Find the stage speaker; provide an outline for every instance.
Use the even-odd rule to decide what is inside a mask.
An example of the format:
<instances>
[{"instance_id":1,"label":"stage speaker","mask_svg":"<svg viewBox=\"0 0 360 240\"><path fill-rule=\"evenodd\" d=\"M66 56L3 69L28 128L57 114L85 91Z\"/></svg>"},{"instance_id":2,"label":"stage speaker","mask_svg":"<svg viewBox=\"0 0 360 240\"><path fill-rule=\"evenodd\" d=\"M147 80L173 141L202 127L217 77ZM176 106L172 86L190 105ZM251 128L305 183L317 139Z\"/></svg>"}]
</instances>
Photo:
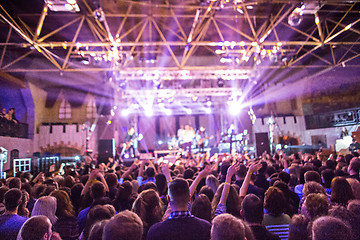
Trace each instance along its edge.
<instances>
[{"instance_id":1,"label":"stage speaker","mask_svg":"<svg viewBox=\"0 0 360 240\"><path fill-rule=\"evenodd\" d=\"M98 151L99 155L98 159L98 163L106 163L108 162L108 158L110 157L114 158L115 156L115 139L107 139L103 140L99 140L98 145Z\"/></svg>"},{"instance_id":2,"label":"stage speaker","mask_svg":"<svg viewBox=\"0 0 360 240\"><path fill-rule=\"evenodd\" d=\"M257 156L261 156L264 151L267 151L267 153L270 153L270 145L268 135L268 133L266 132L262 133L255 133L256 145L256 150Z\"/></svg>"}]
</instances>

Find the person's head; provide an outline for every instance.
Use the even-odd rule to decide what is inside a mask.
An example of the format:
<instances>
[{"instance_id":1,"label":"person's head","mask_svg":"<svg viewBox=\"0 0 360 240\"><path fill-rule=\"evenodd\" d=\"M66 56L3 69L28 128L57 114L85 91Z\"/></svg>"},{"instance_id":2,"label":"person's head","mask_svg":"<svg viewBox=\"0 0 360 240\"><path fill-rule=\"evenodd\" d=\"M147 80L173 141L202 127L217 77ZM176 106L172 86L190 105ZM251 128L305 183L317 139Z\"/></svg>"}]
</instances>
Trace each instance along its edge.
<instances>
[{"instance_id":1,"label":"person's head","mask_svg":"<svg viewBox=\"0 0 360 240\"><path fill-rule=\"evenodd\" d=\"M3 203L4 199L4 197L5 193L10 189L6 186L2 186L1 188L0 186L0 203Z\"/></svg>"},{"instance_id":2,"label":"person's head","mask_svg":"<svg viewBox=\"0 0 360 240\"><path fill-rule=\"evenodd\" d=\"M303 191L303 197L306 197L308 194L313 193L321 193L325 195L326 195L326 192L324 188L321 184L317 183L318 182L310 181L312 182L307 182L304 184Z\"/></svg>"},{"instance_id":3,"label":"person's head","mask_svg":"<svg viewBox=\"0 0 360 240\"><path fill-rule=\"evenodd\" d=\"M347 209L355 215L360 217L360 200L352 200L350 201L349 202L347 208Z\"/></svg>"},{"instance_id":4,"label":"person's head","mask_svg":"<svg viewBox=\"0 0 360 240\"><path fill-rule=\"evenodd\" d=\"M271 187L265 192L264 203L264 207L270 215L277 216L281 215L283 212L286 205L286 201L283 193L279 188L275 187Z\"/></svg>"},{"instance_id":5,"label":"person's head","mask_svg":"<svg viewBox=\"0 0 360 240\"><path fill-rule=\"evenodd\" d=\"M57 190L53 192L52 191L51 196L55 197L57 202L56 215L58 217L69 217L74 216L75 213L74 212L73 206L69 196L68 193L62 190Z\"/></svg>"},{"instance_id":6,"label":"person's head","mask_svg":"<svg viewBox=\"0 0 360 240\"><path fill-rule=\"evenodd\" d=\"M94 200L97 200L103 198L105 195L105 187L103 183L99 182L95 182L91 187L90 189L91 195Z\"/></svg>"},{"instance_id":7,"label":"person's head","mask_svg":"<svg viewBox=\"0 0 360 240\"><path fill-rule=\"evenodd\" d=\"M191 209L191 213L195 216L197 217L208 221L211 222L212 216L211 202L207 196L203 194L200 194L195 200L192 205Z\"/></svg>"},{"instance_id":8,"label":"person's head","mask_svg":"<svg viewBox=\"0 0 360 240\"><path fill-rule=\"evenodd\" d=\"M142 191L134 202L132 210L134 212L140 217L143 223L144 227L149 228L154 224L161 221L162 220L163 212L162 210L163 206L162 202L158 194L155 190L151 189L147 189L149 190Z\"/></svg>"},{"instance_id":9,"label":"person's head","mask_svg":"<svg viewBox=\"0 0 360 240\"><path fill-rule=\"evenodd\" d=\"M55 215L57 206L57 202L55 197L49 196L42 196L44 197L40 197L35 203L32 211L31 216L34 216L43 215L49 218L52 224L53 224L57 221L57 217Z\"/></svg>"},{"instance_id":10,"label":"person's head","mask_svg":"<svg viewBox=\"0 0 360 240\"><path fill-rule=\"evenodd\" d=\"M241 209L240 203L240 199L238 195L238 193L233 185L231 185L229 191L228 197L226 203L226 212L235 216L240 217L240 207ZM220 201L223 189L225 185L223 182L219 187L217 191L214 196L212 203L212 210L215 211L217 206Z\"/></svg>"},{"instance_id":11,"label":"person's head","mask_svg":"<svg viewBox=\"0 0 360 240\"><path fill-rule=\"evenodd\" d=\"M247 169L245 165L244 164L240 164L239 170L236 172L236 176L241 179L244 179L247 173Z\"/></svg>"},{"instance_id":12,"label":"person's head","mask_svg":"<svg viewBox=\"0 0 360 240\"><path fill-rule=\"evenodd\" d=\"M10 189L14 188L21 189L21 179L17 177L13 177L9 182L8 185Z\"/></svg>"},{"instance_id":13,"label":"person's head","mask_svg":"<svg viewBox=\"0 0 360 240\"><path fill-rule=\"evenodd\" d=\"M199 192L199 195L202 194L206 195L211 203L212 199L213 201L214 195L214 194L212 190L209 186L205 185L206 186L202 186Z\"/></svg>"},{"instance_id":14,"label":"person's head","mask_svg":"<svg viewBox=\"0 0 360 240\"><path fill-rule=\"evenodd\" d=\"M346 179L342 177L336 177L332 180L331 185L331 201L332 203L336 203L344 205L347 205L348 201L354 199L354 196L350 185Z\"/></svg>"},{"instance_id":15,"label":"person's head","mask_svg":"<svg viewBox=\"0 0 360 240\"><path fill-rule=\"evenodd\" d=\"M103 232L102 240L141 240L143 232L143 224L139 216L133 212L125 210L112 217L108 223L107 223Z\"/></svg>"},{"instance_id":16,"label":"person's head","mask_svg":"<svg viewBox=\"0 0 360 240\"><path fill-rule=\"evenodd\" d=\"M147 167L145 171L145 175L149 178L153 178L155 175L155 171L153 167Z\"/></svg>"},{"instance_id":17,"label":"person's head","mask_svg":"<svg viewBox=\"0 0 360 240\"><path fill-rule=\"evenodd\" d=\"M187 208L188 203L190 199L189 185L185 179L178 178L170 182L168 192L172 206L182 208L184 207Z\"/></svg>"},{"instance_id":18,"label":"person's head","mask_svg":"<svg viewBox=\"0 0 360 240\"><path fill-rule=\"evenodd\" d=\"M278 176L284 183L289 184L290 180L291 176L290 178L290 174L284 171L281 171Z\"/></svg>"},{"instance_id":19,"label":"person's head","mask_svg":"<svg viewBox=\"0 0 360 240\"><path fill-rule=\"evenodd\" d=\"M84 234L85 240L89 235L90 231L93 225L98 222L104 220L109 219L115 215L115 210L113 206L111 205L96 205L90 209L86 218L86 222L85 227L83 231L83 236Z\"/></svg>"},{"instance_id":20,"label":"person's head","mask_svg":"<svg viewBox=\"0 0 360 240\"><path fill-rule=\"evenodd\" d=\"M359 174L360 166L360 158L356 157L355 157L351 159L350 162L348 169L349 174L356 175L354 174Z\"/></svg>"},{"instance_id":21,"label":"person's head","mask_svg":"<svg viewBox=\"0 0 360 240\"><path fill-rule=\"evenodd\" d=\"M210 187L215 195L215 192L216 194L217 188L218 188L220 184L218 179L213 175L211 174L206 177L206 185Z\"/></svg>"},{"instance_id":22,"label":"person's head","mask_svg":"<svg viewBox=\"0 0 360 240\"><path fill-rule=\"evenodd\" d=\"M310 239L309 233L308 230L309 219L305 216L300 214L298 215L294 215L291 219L289 226L289 235L288 239L295 240L306 240Z\"/></svg>"},{"instance_id":23,"label":"person's head","mask_svg":"<svg viewBox=\"0 0 360 240\"><path fill-rule=\"evenodd\" d=\"M101 240L102 238L103 233L105 226L109 221L110 220L103 220L99 221L94 224L93 225L90 230L89 236L88 236L87 240Z\"/></svg>"},{"instance_id":24,"label":"person's head","mask_svg":"<svg viewBox=\"0 0 360 240\"><path fill-rule=\"evenodd\" d=\"M243 221L229 214L220 214L214 218L212 222L211 233L211 239L214 240L240 240L245 239L245 227Z\"/></svg>"},{"instance_id":25,"label":"person's head","mask_svg":"<svg viewBox=\"0 0 360 240\"><path fill-rule=\"evenodd\" d=\"M360 200L360 182L357 180L353 178L346 178L346 179L349 183L352 189L354 197L354 199L356 199Z\"/></svg>"},{"instance_id":26,"label":"person's head","mask_svg":"<svg viewBox=\"0 0 360 240\"><path fill-rule=\"evenodd\" d=\"M326 216L328 213L329 208L329 204L327 196L323 194L319 193L312 193L308 195L307 195L304 202L301 212L310 219L313 220L321 216Z\"/></svg>"},{"instance_id":27,"label":"person's head","mask_svg":"<svg viewBox=\"0 0 360 240\"><path fill-rule=\"evenodd\" d=\"M263 210L263 203L261 199L255 195L253 194L247 194L243 200L241 206L241 213L245 221L249 223L261 223L263 220L264 211Z\"/></svg>"},{"instance_id":28,"label":"person's head","mask_svg":"<svg viewBox=\"0 0 360 240\"><path fill-rule=\"evenodd\" d=\"M319 173L315 171L311 170L312 171L308 171L304 174L305 182L307 182L314 181L318 183L321 183L321 177Z\"/></svg>"},{"instance_id":29,"label":"person's head","mask_svg":"<svg viewBox=\"0 0 360 240\"><path fill-rule=\"evenodd\" d=\"M52 225L49 219L45 216L41 215L42 216L34 216L28 219L23 225L20 230L20 235L22 240L48 240L51 238L52 234Z\"/></svg>"},{"instance_id":30,"label":"person's head","mask_svg":"<svg viewBox=\"0 0 360 240\"><path fill-rule=\"evenodd\" d=\"M111 188L116 187L118 183L117 180L117 175L114 173L106 173L105 176L106 183L108 184L109 188Z\"/></svg>"},{"instance_id":31,"label":"person's head","mask_svg":"<svg viewBox=\"0 0 360 240\"><path fill-rule=\"evenodd\" d=\"M129 136L130 135L132 135L136 132L135 131L134 127L130 127L128 131Z\"/></svg>"},{"instance_id":32,"label":"person's head","mask_svg":"<svg viewBox=\"0 0 360 240\"><path fill-rule=\"evenodd\" d=\"M337 240L350 239L351 237L351 228L348 226L342 221L340 219L328 216L324 216L317 219L313 222L312 227L312 239L315 240Z\"/></svg>"},{"instance_id":33,"label":"person's head","mask_svg":"<svg viewBox=\"0 0 360 240\"><path fill-rule=\"evenodd\" d=\"M335 172L331 169L326 169L322 171L321 174L325 189L326 188L330 188L332 179L335 177Z\"/></svg>"},{"instance_id":34,"label":"person's head","mask_svg":"<svg viewBox=\"0 0 360 240\"><path fill-rule=\"evenodd\" d=\"M185 170L184 173L184 179L192 179L194 175L194 170L190 168L189 168Z\"/></svg>"},{"instance_id":35,"label":"person's head","mask_svg":"<svg viewBox=\"0 0 360 240\"><path fill-rule=\"evenodd\" d=\"M18 188L14 188L7 191L4 196L4 201L5 209L8 211L16 211L20 205L21 204L22 194L21 190L17 189Z\"/></svg>"}]
</instances>

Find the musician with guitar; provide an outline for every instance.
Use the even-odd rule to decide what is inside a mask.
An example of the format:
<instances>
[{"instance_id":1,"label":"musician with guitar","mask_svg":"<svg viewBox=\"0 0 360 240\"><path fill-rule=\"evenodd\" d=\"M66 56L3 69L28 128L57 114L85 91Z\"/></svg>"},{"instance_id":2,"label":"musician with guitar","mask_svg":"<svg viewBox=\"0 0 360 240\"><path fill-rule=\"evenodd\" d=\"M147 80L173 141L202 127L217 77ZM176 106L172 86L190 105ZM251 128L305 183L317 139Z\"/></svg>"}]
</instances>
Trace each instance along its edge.
<instances>
[{"instance_id":1,"label":"musician with guitar","mask_svg":"<svg viewBox=\"0 0 360 240\"><path fill-rule=\"evenodd\" d=\"M122 150L120 156L122 157L124 154L126 150L128 150L130 155L132 158L136 156L135 150L137 147L137 141L139 141L143 138L142 134L140 134L138 135L135 131L134 127L130 127L127 132L126 136L125 136L123 145Z\"/></svg>"},{"instance_id":2,"label":"musician with guitar","mask_svg":"<svg viewBox=\"0 0 360 240\"><path fill-rule=\"evenodd\" d=\"M208 144L208 140L213 138L213 136L211 136L209 137L206 132L204 127L202 125L198 131L197 130L196 137L196 142L200 153L204 153L205 152L205 148Z\"/></svg>"}]
</instances>

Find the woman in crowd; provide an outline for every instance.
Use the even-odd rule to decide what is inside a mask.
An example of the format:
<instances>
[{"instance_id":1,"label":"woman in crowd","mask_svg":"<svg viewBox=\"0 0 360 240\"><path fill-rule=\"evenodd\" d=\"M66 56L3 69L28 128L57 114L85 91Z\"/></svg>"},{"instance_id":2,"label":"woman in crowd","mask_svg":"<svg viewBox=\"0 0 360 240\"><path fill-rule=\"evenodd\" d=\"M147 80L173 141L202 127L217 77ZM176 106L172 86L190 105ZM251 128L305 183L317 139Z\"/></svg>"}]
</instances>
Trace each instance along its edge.
<instances>
[{"instance_id":1,"label":"woman in crowd","mask_svg":"<svg viewBox=\"0 0 360 240\"><path fill-rule=\"evenodd\" d=\"M55 214L56 212L57 206L57 202L55 197L51 196L42 196L44 197L40 197L35 203L31 216L34 216L43 215L49 218L52 224L54 225L58 219Z\"/></svg>"}]
</instances>

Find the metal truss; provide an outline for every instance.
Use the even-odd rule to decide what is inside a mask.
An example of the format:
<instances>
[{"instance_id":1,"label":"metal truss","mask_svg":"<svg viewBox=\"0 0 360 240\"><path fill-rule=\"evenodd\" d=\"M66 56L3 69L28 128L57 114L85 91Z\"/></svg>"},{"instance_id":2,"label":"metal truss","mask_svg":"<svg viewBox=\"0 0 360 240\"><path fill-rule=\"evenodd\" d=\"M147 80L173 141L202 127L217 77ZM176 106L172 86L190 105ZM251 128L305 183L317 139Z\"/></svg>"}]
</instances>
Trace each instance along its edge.
<instances>
[{"instance_id":1,"label":"metal truss","mask_svg":"<svg viewBox=\"0 0 360 240\"><path fill-rule=\"evenodd\" d=\"M349 67L360 67L356 60L360 57L359 24L359 3L344 1L321 1L321 8L312 15L304 15L300 26L291 26L288 22L288 17L298 5L296 1L255 1L221 5L221 1L210 1L204 5L194 1L118 1L100 0L100 9L95 8L87 0L78 1L81 9L81 13L58 13L50 12L45 4L41 13L28 12L11 15L5 6L0 5L1 28L7 30L0 45L0 71L10 73L35 72L43 73L58 72L120 72L123 80L154 80L148 75L160 70L164 80L181 79L183 71L198 79L215 79L222 77L216 71L223 70L239 79L252 79L255 75L254 70L281 70L315 68L324 71L340 66ZM49 63L44 67L32 67L29 63L29 59L35 59Z\"/></svg>"}]
</instances>

